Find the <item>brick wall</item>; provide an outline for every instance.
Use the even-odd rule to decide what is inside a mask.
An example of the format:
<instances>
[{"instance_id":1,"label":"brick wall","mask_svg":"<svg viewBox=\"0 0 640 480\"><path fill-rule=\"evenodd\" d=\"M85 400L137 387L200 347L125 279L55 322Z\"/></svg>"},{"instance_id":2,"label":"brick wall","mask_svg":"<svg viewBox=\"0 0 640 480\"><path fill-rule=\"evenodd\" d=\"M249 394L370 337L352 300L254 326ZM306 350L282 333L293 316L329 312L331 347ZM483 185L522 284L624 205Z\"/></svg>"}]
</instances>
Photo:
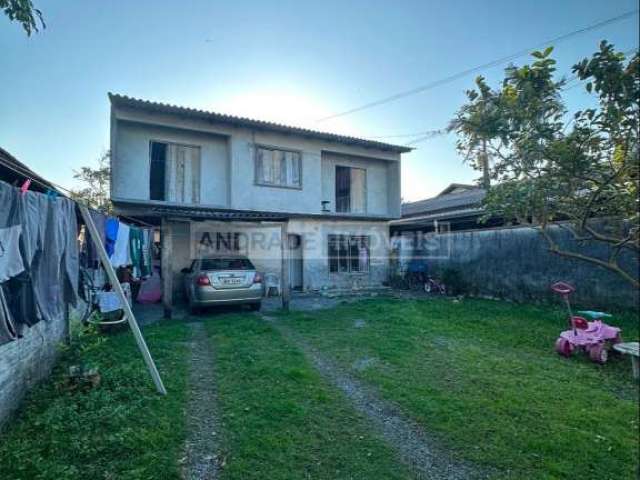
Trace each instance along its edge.
<instances>
[{"instance_id":1,"label":"brick wall","mask_svg":"<svg viewBox=\"0 0 640 480\"><path fill-rule=\"evenodd\" d=\"M60 344L66 340L68 332L68 318L64 316L51 322L42 321L30 328L24 328L24 337L0 346L0 427L5 423L11 414L17 409L25 395L34 385L48 376L56 361Z\"/></svg>"}]
</instances>

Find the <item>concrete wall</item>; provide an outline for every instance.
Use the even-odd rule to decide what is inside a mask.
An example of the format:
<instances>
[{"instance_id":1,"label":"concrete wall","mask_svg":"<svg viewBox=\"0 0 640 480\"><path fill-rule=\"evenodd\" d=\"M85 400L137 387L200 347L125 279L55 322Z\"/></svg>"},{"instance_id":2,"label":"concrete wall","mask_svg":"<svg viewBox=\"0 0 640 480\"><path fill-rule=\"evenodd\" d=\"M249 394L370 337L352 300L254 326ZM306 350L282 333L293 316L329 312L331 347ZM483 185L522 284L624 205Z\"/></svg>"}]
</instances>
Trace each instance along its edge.
<instances>
[{"instance_id":1,"label":"concrete wall","mask_svg":"<svg viewBox=\"0 0 640 480\"><path fill-rule=\"evenodd\" d=\"M604 268L581 261L558 256L548 251L547 243L534 228L502 228L444 234L427 240L427 263L432 268L439 269L448 267L458 269L474 294L495 296L524 301L533 300L559 301L557 295L551 293L549 286L554 282L562 280L570 282L578 288L572 298L582 306L594 309L621 308L638 308L638 296L629 285L617 275ZM609 248L601 243L578 244L569 231L555 226L551 233L563 249L574 251L604 259L608 258ZM632 255L620 256L629 272L638 272L637 258L634 262Z\"/></svg>"},{"instance_id":2,"label":"concrete wall","mask_svg":"<svg viewBox=\"0 0 640 480\"><path fill-rule=\"evenodd\" d=\"M388 228L386 222L357 221L301 219L290 221L288 229L289 233L301 235L303 244L303 290L313 290L332 288L361 288L381 285L388 277ZM174 277L174 297L180 301L183 297L183 290L181 269L189 266L193 258L198 255L198 243L206 231L215 240L216 234L241 233L241 253L248 256L258 271L265 273L273 273L280 277L281 267L280 225L267 222L259 225L246 223L198 222L172 222L173 241L172 269ZM329 234L366 235L370 236L370 271L365 273L329 273L328 256L328 238Z\"/></svg>"},{"instance_id":3,"label":"concrete wall","mask_svg":"<svg viewBox=\"0 0 640 480\"><path fill-rule=\"evenodd\" d=\"M229 155L226 137L172 128L153 126L132 122L121 121L118 125L116 137L118 157L112 161L113 171L112 197L139 200L150 200L150 142L155 141L200 146L201 150L200 195L202 204L218 206L224 206L228 204Z\"/></svg>"},{"instance_id":4,"label":"concrete wall","mask_svg":"<svg viewBox=\"0 0 640 480\"><path fill-rule=\"evenodd\" d=\"M162 114L152 114L124 109L115 109L112 118L112 197L117 200L149 200L149 141L155 139L203 146L203 162L201 204L205 206L305 214L322 214L322 200L328 200L332 211L335 206L335 193L330 185L334 174L329 168L323 168L323 158L341 158L341 164L356 164L367 169L368 200L369 210L364 216L385 218L400 217L400 154L392 152L317 140L300 136L243 128ZM299 151L302 155L302 189L282 188L255 184L255 145L277 147Z\"/></svg>"},{"instance_id":5,"label":"concrete wall","mask_svg":"<svg viewBox=\"0 0 640 480\"><path fill-rule=\"evenodd\" d=\"M30 328L25 328L23 338L5 344L0 346L0 427L6 421L13 411L17 409L24 396L34 385L48 376L55 363L60 343L65 341L68 333L68 323L65 316L50 322L42 321Z\"/></svg>"}]
</instances>

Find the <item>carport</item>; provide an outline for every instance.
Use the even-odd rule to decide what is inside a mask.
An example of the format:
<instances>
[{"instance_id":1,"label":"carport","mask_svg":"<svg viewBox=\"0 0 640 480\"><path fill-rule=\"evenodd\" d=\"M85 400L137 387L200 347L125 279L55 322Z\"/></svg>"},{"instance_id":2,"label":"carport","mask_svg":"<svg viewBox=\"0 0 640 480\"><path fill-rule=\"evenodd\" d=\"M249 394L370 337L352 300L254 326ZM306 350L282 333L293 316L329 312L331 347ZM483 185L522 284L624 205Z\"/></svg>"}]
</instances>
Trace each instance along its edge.
<instances>
[{"instance_id":1,"label":"carport","mask_svg":"<svg viewBox=\"0 0 640 480\"><path fill-rule=\"evenodd\" d=\"M117 213L142 220L159 227L161 257L160 261L163 297L164 318L172 318L176 293L179 288L179 272L185 265L186 260L192 260L198 253L195 235L199 235L199 242L215 240L215 232L249 231L254 232L261 230L272 233L277 232L279 246L274 246L272 239L271 249L262 252L263 258L279 276L282 309L288 310L290 298L289 265L288 231L289 217L278 213L264 212L255 212L217 209L198 206L179 206L120 203L117 206ZM276 252L280 257L277 268L275 265ZM252 260L252 251L243 252ZM268 259L269 254L274 258Z\"/></svg>"}]
</instances>

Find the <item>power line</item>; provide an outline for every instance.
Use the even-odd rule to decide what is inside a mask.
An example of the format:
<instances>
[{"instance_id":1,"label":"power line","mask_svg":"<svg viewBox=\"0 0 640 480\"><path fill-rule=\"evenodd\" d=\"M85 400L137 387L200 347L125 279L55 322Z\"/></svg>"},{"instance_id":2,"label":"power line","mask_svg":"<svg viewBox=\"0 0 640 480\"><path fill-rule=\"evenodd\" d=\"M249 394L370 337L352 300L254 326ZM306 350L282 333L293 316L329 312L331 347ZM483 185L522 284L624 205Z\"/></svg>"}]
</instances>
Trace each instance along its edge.
<instances>
[{"instance_id":1,"label":"power line","mask_svg":"<svg viewBox=\"0 0 640 480\"><path fill-rule=\"evenodd\" d=\"M321 118L316 122L322 122L361 111L419 93L453 81L473 73L505 63L519 57L530 53L534 49L543 47L553 43L558 43L577 35L585 33L626 19L636 15L639 10L637 9L590 25L585 27L537 44L531 47L516 52L512 54L484 64L460 72L438 80L377 100L346 111Z\"/></svg>"},{"instance_id":2,"label":"power line","mask_svg":"<svg viewBox=\"0 0 640 480\"><path fill-rule=\"evenodd\" d=\"M35 178L29 176L26 172L22 171L3 159L0 158L0 164L12 171L25 178L29 178L31 181L40 185L44 188L48 189L52 186L59 190L68 193L65 195L64 193L60 195L76 203L82 203L90 210L106 215L105 213L89 206L88 202L75 199L71 197L72 191L58 184L48 181L46 183ZM117 215L120 217L145 226L154 227L153 225L134 218L122 215Z\"/></svg>"},{"instance_id":3,"label":"power line","mask_svg":"<svg viewBox=\"0 0 640 480\"><path fill-rule=\"evenodd\" d=\"M409 133L404 133L385 136L376 136L367 137L365 138L377 139L411 137L419 137L405 144L407 146L408 146L438 137L449 133L447 128L441 128L443 129ZM560 90L561 92L571 90L582 85L580 82L583 81L578 78L578 74L574 74L565 79L565 84ZM638 51L638 48L634 48L621 52L626 56Z\"/></svg>"}]
</instances>

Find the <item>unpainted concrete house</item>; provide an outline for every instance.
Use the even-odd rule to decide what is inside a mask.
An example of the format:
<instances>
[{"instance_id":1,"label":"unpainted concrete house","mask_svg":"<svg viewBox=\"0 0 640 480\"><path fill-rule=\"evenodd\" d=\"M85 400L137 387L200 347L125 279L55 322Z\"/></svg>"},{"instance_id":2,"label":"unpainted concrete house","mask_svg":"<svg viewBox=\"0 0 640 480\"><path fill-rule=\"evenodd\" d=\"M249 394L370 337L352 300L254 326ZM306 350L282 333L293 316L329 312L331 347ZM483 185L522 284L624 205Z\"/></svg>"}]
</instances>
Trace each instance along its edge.
<instances>
[{"instance_id":1,"label":"unpainted concrete house","mask_svg":"<svg viewBox=\"0 0 640 480\"><path fill-rule=\"evenodd\" d=\"M181 269L188 267L193 258L230 250L246 254L261 272L277 275L293 289L307 290L380 286L388 275L388 221L400 217L400 156L410 148L159 103L111 94L111 197L118 212L162 227L163 273L164 288L176 297L181 295Z\"/></svg>"}]
</instances>

